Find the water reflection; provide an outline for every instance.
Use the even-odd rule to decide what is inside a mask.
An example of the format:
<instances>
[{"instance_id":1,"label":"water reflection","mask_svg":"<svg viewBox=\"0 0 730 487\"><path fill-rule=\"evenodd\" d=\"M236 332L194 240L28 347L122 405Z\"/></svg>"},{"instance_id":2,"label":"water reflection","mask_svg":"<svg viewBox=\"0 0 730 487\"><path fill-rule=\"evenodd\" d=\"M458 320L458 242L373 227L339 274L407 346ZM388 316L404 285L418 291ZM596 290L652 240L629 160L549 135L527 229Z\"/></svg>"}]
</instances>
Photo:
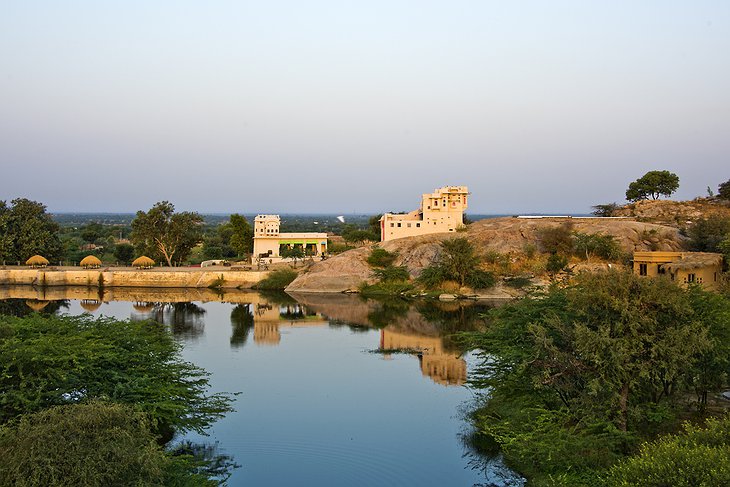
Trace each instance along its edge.
<instances>
[{"instance_id":1,"label":"water reflection","mask_svg":"<svg viewBox=\"0 0 730 487\"><path fill-rule=\"evenodd\" d=\"M410 302L397 299L368 300L352 295L291 295L277 293L227 292L221 295L208 289L108 289L100 296L96 289L19 287L0 288L0 311L16 314L64 312L108 314L117 318L154 319L163 323L184 343L185 358L210 370L219 390L242 391L236 412L221 420L212 434L244 466L231 476L230 485L292 485L295 479L305 479L299 485L475 485L518 485L506 480L511 473L496 460L482 462L482 457L456 438L461 420L456 417L457 406L471 394L463 386L469 373L464 351L452 337L455 332L473 329L481 313L491 306L477 303ZM188 451L206 452L206 447L187 445ZM231 458L221 457L224 466ZM224 467L221 478L229 475Z\"/></svg>"}]
</instances>

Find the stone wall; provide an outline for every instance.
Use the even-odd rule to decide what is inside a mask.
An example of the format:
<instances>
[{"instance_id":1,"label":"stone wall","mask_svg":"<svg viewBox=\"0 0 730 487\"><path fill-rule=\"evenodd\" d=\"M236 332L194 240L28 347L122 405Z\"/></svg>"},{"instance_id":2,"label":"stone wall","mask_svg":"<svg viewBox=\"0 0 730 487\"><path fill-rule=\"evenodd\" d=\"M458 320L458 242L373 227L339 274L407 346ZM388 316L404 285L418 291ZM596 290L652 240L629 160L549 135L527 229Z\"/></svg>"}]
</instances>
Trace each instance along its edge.
<instances>
[{"instance_id":1,"label":"stone wall","mask_svg":"<svg viewBox=\"0 0 730 487\"><path fill-rule=\"evenodd\" d=\"M144 287L167 288L206 288L216 283L222 288L237 288L248 289L268 275L268 271L255 271L219 270L212 271L194 270L162 270L158 269L142 270L121 269L113 270L48 269L0 268L0 285L74 286L98 287L100 283L105 287Z\"/></svg>"}]
</instances>

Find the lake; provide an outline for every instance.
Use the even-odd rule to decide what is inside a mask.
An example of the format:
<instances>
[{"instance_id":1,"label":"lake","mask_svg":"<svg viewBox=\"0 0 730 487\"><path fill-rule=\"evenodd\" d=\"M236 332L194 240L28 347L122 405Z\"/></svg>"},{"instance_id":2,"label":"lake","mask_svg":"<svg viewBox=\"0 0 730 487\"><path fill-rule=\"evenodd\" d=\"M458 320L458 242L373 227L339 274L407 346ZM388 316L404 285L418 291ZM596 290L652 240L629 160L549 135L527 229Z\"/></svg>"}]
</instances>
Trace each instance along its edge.
<instances>
[{"instance_id":1,"label":"lake","mask_svg":"<svg viewBox=\"0 0 730 487\"><path fill-rule=\"evenodd\" d=\"M216 423L207 436L187 435L184 439L209 445L218 453L230 456L239 467L234 470L227 485L268 486L323 486L328 485L369 486L521 486L524 481L503 466L500 459L481 455L468 446L469 424L465 417L478 396L465 385L473 362L452 337L455 332L473 329L490 305L459 302L406 302L395 299L376 301L349 295L296 295L237 292L220 294L208 289L108 289L101 297L94 288L0 288L0 309L19 314L35 311L74 314L89 313L123 319L154 319L166 324L183 347L183 358L209 371L213 391L240 392L235 401L235 411Z\"/></svg>"}]
</instances>

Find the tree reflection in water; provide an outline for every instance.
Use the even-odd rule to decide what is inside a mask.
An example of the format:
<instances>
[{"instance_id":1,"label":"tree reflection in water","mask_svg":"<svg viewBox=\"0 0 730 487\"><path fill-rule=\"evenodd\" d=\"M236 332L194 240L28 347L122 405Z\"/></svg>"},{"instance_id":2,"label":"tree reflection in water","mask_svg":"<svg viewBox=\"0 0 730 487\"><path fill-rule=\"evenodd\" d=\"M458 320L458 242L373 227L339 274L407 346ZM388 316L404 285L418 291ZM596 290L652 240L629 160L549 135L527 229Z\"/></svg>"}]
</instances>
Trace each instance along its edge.
<instances>
[{"instance_id":1,"label":"tree reflection in water","mask_svg":"<svg viewBox=\"0 0 730 487\"><path fill-rule=\"evenodd\" d=\"M203 334L205 325L203 317L206 313L206 310L192 302L178 302L172 303L155 302L151 303L139 303L134 307L138 310L144 310L146 315L143 319L151 319L167 326L174 336L186 340L197 339ZM138 319L133 316L132 319Z\"/></svg>"},{"instance_id":2,"label":"tree reflection in water","mask_svg":"<svg viewBox=\"0 0 730 487\"><path fill-rule=\"evenodd\" d=\"M231 324L233 328L230 340L231 347L238 348L243 347L246 343L250 332L254 327L254 318L252 310L252 304L247 303L245 304L238 304L232 309L230 317Z\"/></svg>"},{"instance_id":3,"label":"tree reflection in water","mask_svg":"<svg viewBox=\"0 0 730 487\"><path fill-rule=\"evenodd\" d=\"M31 299L8 298L0 301L0 315L8 315L18 317L24 317L36 312L46 315L57 314L60 309L69 309L69 300L58 300L50 301Z\"/></svg>"},{"instance_id":4,"label":"tree reflection in water","mask_svg":"<svg viewBox=\"0 0 730 487\"><path fill-rule=\"evenodd\" d=\"M207 478L213 478L221 485L225 485L226 481L230 478L234 470L241 466L236 464L232 456L221 453L217 442L212 444L208 443L200 443L186 440L172 447L171 454L175 456L187 456L195 466L196 472Z\"/></svg>"}]
</instances>

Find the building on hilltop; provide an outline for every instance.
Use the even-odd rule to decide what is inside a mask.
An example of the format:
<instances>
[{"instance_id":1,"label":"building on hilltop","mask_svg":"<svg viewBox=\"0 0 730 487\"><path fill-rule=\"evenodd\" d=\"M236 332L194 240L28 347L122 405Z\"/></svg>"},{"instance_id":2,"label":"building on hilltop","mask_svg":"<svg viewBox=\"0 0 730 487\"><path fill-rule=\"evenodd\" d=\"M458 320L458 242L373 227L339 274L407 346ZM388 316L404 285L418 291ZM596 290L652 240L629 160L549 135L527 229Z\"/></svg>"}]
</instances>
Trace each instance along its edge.
<instances>
[{"instance_id":1,"label":"building on hilltop","mask_svg":"<svg viewBox=\"0 0 730 487\"><path fill-rule=\"evenodd\" d=\"M422 195L422 200L419 209L405 214L386 213L380 218L381 230L381 241L387 241L399 238L436 233L453 232L463 225L463 215L468 206L468 190L466 186L448 186L436 189L433 193L426 193Z\"/></svg>"},{"instance_id":2,"label":"building on hilltop","mask_svg":"<svg viewBox=\"0 0 730 487\"><path fill-rule=\"evenodd\" d=\"M281 253L285 253L284 249L300 248L305 256L321 256L327 253L327 234L312 232L290 233L280 233L280 215L257 215L254 220L254 227L252 263L262 262L267 264L279 262L286 259Z\"/></svg>"},{"instance_id":3,"label":"building on hilltop","mask_svg":"<svg viewBox=\"0 0 730 487\"><path fill-rule=\"evenodd\" d=\"M636 251L633 257L633 272L639 275L651 277L666 276L682 285L696 283L707 289L717 289L720 283L721 277L723 258L722 254L701 252L675 252L653 251Z\"/></svg>"}]
</instances>

